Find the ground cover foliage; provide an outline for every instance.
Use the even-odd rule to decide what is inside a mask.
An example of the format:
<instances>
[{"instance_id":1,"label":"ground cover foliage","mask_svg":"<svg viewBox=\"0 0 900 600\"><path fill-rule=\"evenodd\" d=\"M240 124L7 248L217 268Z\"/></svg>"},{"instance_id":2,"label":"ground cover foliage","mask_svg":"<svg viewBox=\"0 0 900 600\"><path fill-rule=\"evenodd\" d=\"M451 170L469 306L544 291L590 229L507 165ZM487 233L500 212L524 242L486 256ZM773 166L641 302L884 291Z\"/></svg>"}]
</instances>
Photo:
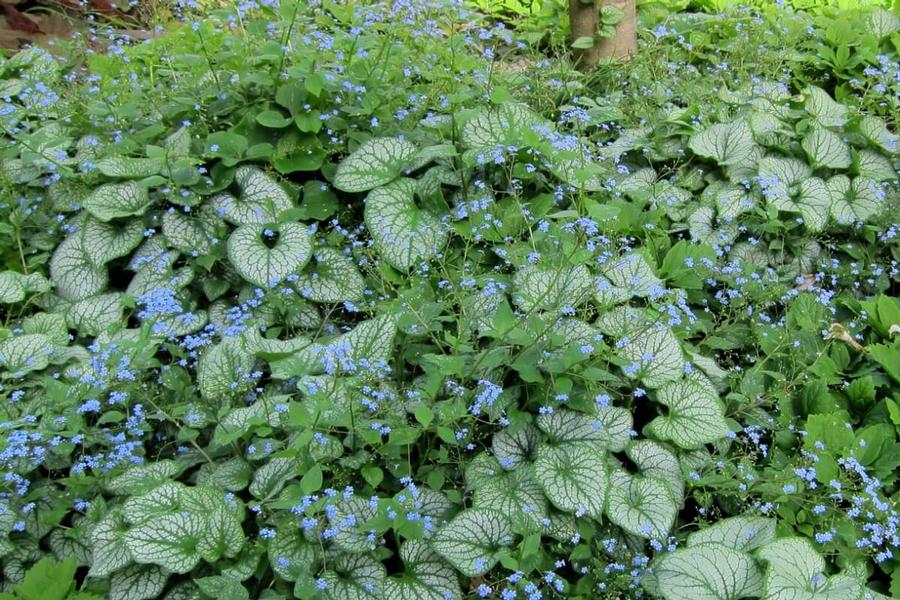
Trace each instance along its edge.
<instances>
[{"instance_id":1,"label":"ground cover foliage","mask_svg":"<svg viewBox=\"0 0 900 600\"><path fill-rule=\"evenodd\" d=\"M250 2L199 16L184 6L184 22L141 44L107 31L55 54L33 47L0 62L1 312L0 556L4 599L471 598L859 599L900 596L897 471L900 464L900 200L897 186L900 17L885 9L854 12L738 9L723 14L679 13L660 5L641 7L641 53L631 62L580 75L530 21L450 2L395 1L386 3Z\"/></svg>"}]
</instances>

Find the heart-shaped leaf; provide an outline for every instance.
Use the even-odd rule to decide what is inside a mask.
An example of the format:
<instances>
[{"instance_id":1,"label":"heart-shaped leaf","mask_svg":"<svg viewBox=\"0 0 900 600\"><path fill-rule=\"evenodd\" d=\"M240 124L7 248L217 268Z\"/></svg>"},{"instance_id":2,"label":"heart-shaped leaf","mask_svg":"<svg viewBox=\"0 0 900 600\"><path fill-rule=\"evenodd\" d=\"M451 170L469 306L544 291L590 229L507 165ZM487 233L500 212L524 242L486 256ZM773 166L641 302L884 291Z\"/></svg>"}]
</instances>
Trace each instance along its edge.
<instances>
[{"instance_id":1,"label":"heart-shaped leaf","mask_svg":"<svg viewBox=\"0 0 900 600\"><path fill-rule=\"evenodd\" d=\"M123 183L103 185L93 191L84 199L83 204L84 209L99 220L105 222L120 218L141 215L146 211L151 202L146 188L133 181Z\"/></svg>"},{"instance_id":2,"label":"heart-shaped leaf","mask_svg":"<svg viewBox=\"0 0 900 600\"><path fill-rule=\"evenodd\" d=\"M579 516L585 514L596 519L600 519L604 509L608 484L604 456L589 446L561 448L542 447L539 451L534 465L535 476L549 499L559 509Z\"/></svg>"},{"instance_id":3,"label":"heart-shaped leaf","mask_svg":"<svg viewBox=\"0 0 900 600\"><path fill-rule=\"evenodd\" d=\"M670 441L684 449L693 449L722 438L727 434L728 427L724 417L724 411L715 388L705 377L695 374L688 378L666 384L657 391L656 400L667 407L667 414L657 417L647 425L647 433L662 441Z\"/></svg>"},{"instance_id":4,"label":"heart-shaped leaf","mask_svg":"<svg viewBox=\"0 0 900 600\"><path fill-rule=\"evenodd\" d=\"M375 138L364 143L339 164L334 179L334 185L337 189L347 192L363 192L390 183L402 175L404 170L414 158L418 150L415 144L403 139L395 138Z\"/></svg>"},{"instance_id":5,"label":"heart-shaped leaf","mask_svg":"<svg viewBox=\"0 0 900 600\"><path fill-rule=\"evenodd\" d=\"M748 554L740 552L719 543L708 542L665 555L653 568L658 586L666 600L730 600L749 597L759 597L762 592L762 575L753 558Z\"/></svg>"},{"instance_id":6,"label":"heart-shaped leaf","mask_svg":"<svg viewBox=\"0 0 900 600\"><path fill-rule=\"evenodd\" d=\"M297 223L283 223L276 230L268 229L262 225L248 224L238 227L228 239L227 246L228 257L232 265L244 279L258 286L266 288L275 286L288 275L302 268L309 260L312 248L311 241L307 226ZM266 242L275 239L271 244Z\"/></svg>"},{"instance_id":7,"label":"heart-shaped leaf","mask_svg":"<svg viewBox=\"0 0 900 600\"><path fill-rule=\"evenodd\" d=\"M437 531L431 541L432 548L467 577L477 577L489 571L498 561L497 552L512 542L512 529L507 517L500 512L488 509L467 509L460 513L452 520Z\"/></svg>"}]
</instances>

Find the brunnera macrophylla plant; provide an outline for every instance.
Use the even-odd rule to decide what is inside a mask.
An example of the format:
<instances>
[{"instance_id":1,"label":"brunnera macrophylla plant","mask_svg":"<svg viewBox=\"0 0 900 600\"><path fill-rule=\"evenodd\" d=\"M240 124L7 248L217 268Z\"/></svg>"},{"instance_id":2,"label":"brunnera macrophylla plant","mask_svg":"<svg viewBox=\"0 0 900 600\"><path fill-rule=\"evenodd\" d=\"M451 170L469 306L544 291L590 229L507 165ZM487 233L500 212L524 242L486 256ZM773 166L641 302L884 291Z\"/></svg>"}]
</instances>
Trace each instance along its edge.
<instances>
[{"instance_id":1,"label":"brunnera macrophylla plant","mask_svg":"<svg viewBox=\"0 0 900 600\"><path fill-rule=\"evenodd\" d=\"M89 57L86 70L31 48L4 62L2 187L9 235L2 243L0 358L2 384L0 550L6 595L29 599L40 586L61 598L552 598L557 597L878 598L893 570L897 528L890 445L896 438L895 308L888 293L897 283L896 136L884 122L836 102L824 88L791 89L775 81L724 91L713 113L671 106L639 129L603 127L610 113L573 96L537 111L526 81L501 75L496 52L515 43L501 27L459 30L469 13L460 5L400 1L382 5L263 3L132 46L118 41L109 55ZM851 356L844 334L868 353Z\"/></svg>"}]
</instances>

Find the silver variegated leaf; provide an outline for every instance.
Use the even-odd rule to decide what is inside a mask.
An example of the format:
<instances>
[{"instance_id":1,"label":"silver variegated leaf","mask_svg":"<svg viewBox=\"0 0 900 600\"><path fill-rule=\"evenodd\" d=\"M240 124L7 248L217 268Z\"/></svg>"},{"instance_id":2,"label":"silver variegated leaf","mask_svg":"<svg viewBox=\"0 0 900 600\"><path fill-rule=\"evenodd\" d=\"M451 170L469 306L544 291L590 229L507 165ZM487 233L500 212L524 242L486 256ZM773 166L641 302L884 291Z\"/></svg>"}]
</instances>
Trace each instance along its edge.
<instances>
[{"instance_id":1,"label":"silver variegated leaf","mask_svg":"<svg viewBox=\"0 0 900 600\"><path fill-rule=\"evenodd\" d=\"M364 143L339 163L334 179L334 184L337 189L347 192L364 192L389 183L402 175L405 168L410 166L418 151L416 145L406 140L398 138L375 138Z\"/></svg>"},{"instance_id":2,"label":"silver variegated leaf","mask_svg":"<svg viewBox=\"0 0 900 600\"><path fill-rule=\"evenodd\" d=\"M498 561L497 552L512 543L512 528L506 516L500 512L488 509L467 509L460 513L447 524L438 530L431 541L432 548L458 570L468 577L477 577L489 571Z\"/></svg>"}]
</instances>

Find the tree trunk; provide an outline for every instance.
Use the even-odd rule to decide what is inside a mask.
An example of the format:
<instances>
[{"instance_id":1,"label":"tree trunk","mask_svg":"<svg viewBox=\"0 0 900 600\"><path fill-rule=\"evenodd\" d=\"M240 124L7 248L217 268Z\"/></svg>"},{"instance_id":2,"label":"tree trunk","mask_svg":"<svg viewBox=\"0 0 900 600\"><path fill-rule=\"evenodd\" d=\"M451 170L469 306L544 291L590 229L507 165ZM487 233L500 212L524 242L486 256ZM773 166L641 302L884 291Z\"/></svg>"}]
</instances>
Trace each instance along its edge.
<instances>
[{"instance_id":1,"label":"tree trunk","mask_svg":"<svg viewBox=\"0 0 900 600\"><path fill-rule=\"evenodd\" d=\"M609 38L600 38L595 46L598 52L597 59L604 58L627 59L634 55L637 51L636 26L636 0L600 0L600 6L610 5L625 13L624 19L616 25L616 35Z\"/></svg>"},{"instance_id":2,"label":"tree trunk","mask_svg":"<svg viewBox=\"0 0 900 600\"><path fill-rule=\"evenodd\" d=\"M573 48L573 60L580 71L588 70L598 64L600 56L600 47L597 41L597 34L599 23L599 6L596 0L585 3L581 0L569 0L569 7L570 25L573 42L580 38L589 37L594 40L593 46L586 48Z\"/></svg>"}]
</instances>

